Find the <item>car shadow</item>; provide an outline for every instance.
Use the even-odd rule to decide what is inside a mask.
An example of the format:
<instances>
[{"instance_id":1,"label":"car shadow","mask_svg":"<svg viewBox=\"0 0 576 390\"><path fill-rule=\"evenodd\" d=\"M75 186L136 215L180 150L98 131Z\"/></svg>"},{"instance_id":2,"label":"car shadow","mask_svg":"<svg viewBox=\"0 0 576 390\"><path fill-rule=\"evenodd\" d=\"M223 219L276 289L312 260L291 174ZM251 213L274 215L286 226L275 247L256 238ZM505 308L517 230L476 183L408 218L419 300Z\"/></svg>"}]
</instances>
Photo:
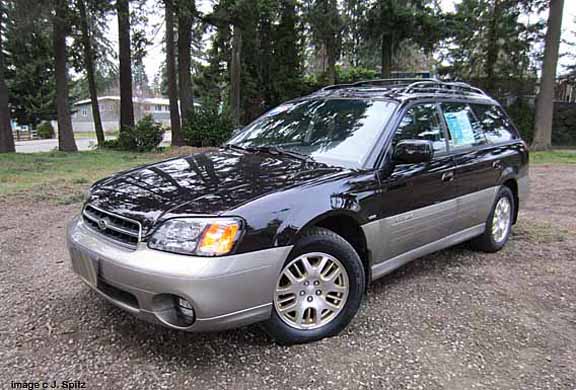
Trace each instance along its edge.
<instances>
[{"instance_id":1,"label":"car shadow","mask_svg":"<svg viewBox=\"0 0 576 390\"><path fill-rule=\"evenodd\" d=\"M464 243L421 257L412 261L384 276L370 283L369 287L369 291L377 291L386 286L392 286L398 283L411 279L415 279L424 276L436 275L440 276L448 270L457 268L466 264L477 260L478 252L471 250L469 243Z\"/></svg>"},{"instance_id":2,"label":"car shadow","mask_svg":"<svg viewBox=\"0 0 576 390\"><path fill-rule=\"evenodd\" d=\"M208 333L192 333L175 330L138 319L111 304L94 292L85 288L77 299L83 302L94 302L86 314L98 319L93 320L102 330L106 330L101 338L114 338L114 345L122 350L130 349L144 355L152 353L168 360L176 357L190 361L200 367L207 367L222 359L234 361L238 354L255 353L283 347L276 345L258 324L237 329ZM438 275L447 270L475 260L466 243L420 258L370 284L368 294L386 295L387 289L408 280L433 274ZM370 303L365 300L363 310L369 309Z\"/></svg>"}]
</instances>

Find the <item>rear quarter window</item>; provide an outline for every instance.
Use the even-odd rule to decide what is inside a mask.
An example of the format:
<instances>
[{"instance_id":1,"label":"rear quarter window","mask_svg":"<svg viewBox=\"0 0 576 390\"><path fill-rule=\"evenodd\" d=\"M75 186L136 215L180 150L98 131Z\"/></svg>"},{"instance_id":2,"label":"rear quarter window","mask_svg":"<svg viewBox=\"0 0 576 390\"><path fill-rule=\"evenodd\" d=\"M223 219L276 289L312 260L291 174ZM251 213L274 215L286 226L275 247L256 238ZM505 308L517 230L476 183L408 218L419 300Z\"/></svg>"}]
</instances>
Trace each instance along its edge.
<instances>
[{"instance_id":1,"label":"rear quarter window","mask_svg":"<svg viewBox=\"0 0 576 390\"><path fill-rule=\"evenodd\" d=\"M507 142L518 138L516 131L506 115L498 106L481 104L470 104L479 121L484 132L485 136L490 143L498 143Z\"/></svg>"}]
</instances>

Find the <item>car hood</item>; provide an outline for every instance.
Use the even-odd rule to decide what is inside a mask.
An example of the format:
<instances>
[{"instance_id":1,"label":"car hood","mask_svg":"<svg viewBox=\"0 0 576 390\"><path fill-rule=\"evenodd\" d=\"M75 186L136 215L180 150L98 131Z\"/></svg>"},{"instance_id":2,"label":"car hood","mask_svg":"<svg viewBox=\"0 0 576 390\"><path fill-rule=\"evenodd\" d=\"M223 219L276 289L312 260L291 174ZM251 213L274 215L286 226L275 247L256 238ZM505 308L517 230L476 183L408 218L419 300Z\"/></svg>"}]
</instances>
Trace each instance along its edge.
<instances>
[{"instance_id":1,"label":"car hood","mask_svg":"<svg viewBox=\"0 0 576 390\"><path fill-rule=\"evenodd\" d=\"M159 220L184 215L219 215L252 201L267 194L312 181L343 171L343 168L329 167L319 163L302 161L289 156L255 152L248 152L220 149L165 161L122 172L98 182L92 188L89 203L104 210L137 220L142 223L145 235Z\"/></svg>"}]
</instances>

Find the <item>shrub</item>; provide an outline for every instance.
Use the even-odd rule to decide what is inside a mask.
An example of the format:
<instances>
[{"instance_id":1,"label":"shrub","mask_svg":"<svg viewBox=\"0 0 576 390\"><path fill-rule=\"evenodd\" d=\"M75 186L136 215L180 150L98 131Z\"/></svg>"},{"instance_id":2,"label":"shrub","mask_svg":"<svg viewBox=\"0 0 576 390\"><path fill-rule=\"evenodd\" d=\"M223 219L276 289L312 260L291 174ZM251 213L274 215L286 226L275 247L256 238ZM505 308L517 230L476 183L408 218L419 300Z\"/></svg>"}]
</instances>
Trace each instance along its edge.
<instances>
[{"instance_id":1,"label":"shrub","mask_svg":"<svg viewBox=\"0 0 576 390\"><path fill-rule=\"evenodd\" d=\"M529 143L532 143L534 124L534 108L521 98L519 98L513 103L507 107L507 111L514 124L519 131L521 135L522 139Z\"/></svg>"},{"instance_id":2,"label":"shrub","mask_svg":"<svg viewBox=\"0 0 576 390\"><path fill-rule=\"evenodd\" d=\"M554 113L552 137L552 144L562 146L576 146L576 104L572 103L556 102L554 106Z\"/></svg>"},{"instance_id":3,"label":"shrub","mask_svg":"<svg viewBox=\"0 0 576 390\"><path fill-rule=\"evenodd\" d=\"M196 108L191 120L183 126L182 131L186 144L192 146L204 147L211 146L219 146L230 138L233 128L233 123L227 112L222 112L216 104L207 104L201 107Z\"/></svg>"},{"instance_id":4,"label":"shrub","mask_svg":"<svg viewBox=\"0 0 576 390\"><path fill-rule=\"evenodd\" d=\"M125 128L120 131L118 138L115 140L111 140L105 141L104 146L106 148L116 149L128 151L144 152L148 152L156 149L163 140L164 130L160 123L154 121L151 115L146 115L136 124L134 128Z\"/></svg>"},{"instance_id":5,"label":"shrub","mask_svg":"<svg viewBox=\"0 0 576 390\"><path fill-rule=\"evenodd\" d=\"M39 138L44 139L50 139L54 137L55 133L54 134L54 129L50 122L46 121L45 121L41 123L40 123L37 128L37 134Z\"/></svg>"}]
</instances>

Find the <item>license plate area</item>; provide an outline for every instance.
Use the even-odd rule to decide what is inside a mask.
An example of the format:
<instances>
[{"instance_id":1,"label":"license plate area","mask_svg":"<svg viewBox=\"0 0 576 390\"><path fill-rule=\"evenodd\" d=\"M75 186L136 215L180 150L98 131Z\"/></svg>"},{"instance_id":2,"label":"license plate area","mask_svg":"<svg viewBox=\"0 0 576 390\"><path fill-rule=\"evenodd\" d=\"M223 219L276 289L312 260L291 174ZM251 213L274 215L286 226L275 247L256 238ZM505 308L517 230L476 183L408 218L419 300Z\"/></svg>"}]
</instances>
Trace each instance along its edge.
<instances>
[{"instance_id":1,"label":"license plate area","mask_svg":"<svg viewBox=\"0 0 576 390\"><path fill-rule=\"evenodd\" d=\"M72 267L73 271L79 275L82 279L92 287L97 288L98 272L98 258L94 257L75 248L71 248L70 252L71 252Z\"/></svg>"}]
</instances>

